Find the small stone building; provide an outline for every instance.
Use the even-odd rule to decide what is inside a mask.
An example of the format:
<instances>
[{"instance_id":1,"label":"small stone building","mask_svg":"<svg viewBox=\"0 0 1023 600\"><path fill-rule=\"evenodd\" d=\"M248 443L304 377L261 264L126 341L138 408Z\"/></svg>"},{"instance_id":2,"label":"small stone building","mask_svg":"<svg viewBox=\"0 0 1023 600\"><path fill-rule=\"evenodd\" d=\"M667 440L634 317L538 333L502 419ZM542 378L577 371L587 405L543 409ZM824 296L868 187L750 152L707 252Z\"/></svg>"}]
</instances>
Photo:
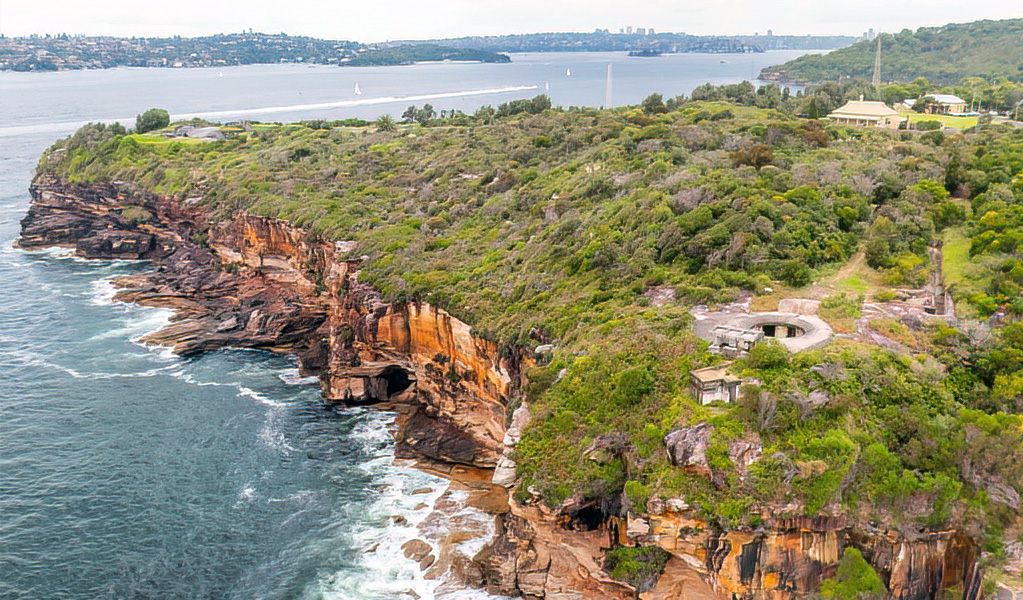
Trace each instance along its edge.
<instances>
[{"instance_id":1,"label":"small stone building","mask_svg":"<svg viewBox=\"0 0 1023 600\"><path fill-rule=\"evenodd\" d=\"M741 378L731 375L727 371L731 363L722 363L722 364L690 371L690 389L700 404L705 405L715 401L733 402L738 398L739 388L743 381Z\"/></svg>"}]
</instances>

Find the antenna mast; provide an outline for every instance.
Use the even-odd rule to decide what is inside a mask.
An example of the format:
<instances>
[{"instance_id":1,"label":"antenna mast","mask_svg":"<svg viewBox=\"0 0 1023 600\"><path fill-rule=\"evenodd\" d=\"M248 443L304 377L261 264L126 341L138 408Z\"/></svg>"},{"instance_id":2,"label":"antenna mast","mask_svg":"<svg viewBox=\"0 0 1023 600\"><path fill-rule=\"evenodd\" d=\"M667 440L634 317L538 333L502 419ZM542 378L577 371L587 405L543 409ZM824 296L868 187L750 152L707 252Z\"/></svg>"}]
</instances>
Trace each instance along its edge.
<instances>
[{"instance_id":1,"label":"antenna mast","mask_svg":"<svg viewBox=\"0 0 1023 600\"><path fill-rule=\"evenodd\" d=\"M878 33L872 83L874 87L879 99L881 99L881 35Z\"/></svg>"}]
</instances>

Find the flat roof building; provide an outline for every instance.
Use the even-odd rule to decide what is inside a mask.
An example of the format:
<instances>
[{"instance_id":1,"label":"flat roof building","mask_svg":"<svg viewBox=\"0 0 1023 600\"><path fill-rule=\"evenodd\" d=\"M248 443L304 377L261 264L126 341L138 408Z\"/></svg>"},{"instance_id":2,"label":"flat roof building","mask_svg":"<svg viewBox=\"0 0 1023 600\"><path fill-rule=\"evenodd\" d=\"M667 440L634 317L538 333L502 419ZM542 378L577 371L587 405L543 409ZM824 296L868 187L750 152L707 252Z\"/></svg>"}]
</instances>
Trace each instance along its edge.
<instances>
[{"instance_id":1,"label":"flat roof building","mask_svg":"<svg viewBox=\"0 0 1023 600\"><path fill-rule=\"evenodd\" d=\"M727 372L730 362L726 362L719 365L694 370L690 372L690 388L699 403L705 405L715 401L735 402L738 396L738 390L744 380Z\"/></svg>"}]
</instances>

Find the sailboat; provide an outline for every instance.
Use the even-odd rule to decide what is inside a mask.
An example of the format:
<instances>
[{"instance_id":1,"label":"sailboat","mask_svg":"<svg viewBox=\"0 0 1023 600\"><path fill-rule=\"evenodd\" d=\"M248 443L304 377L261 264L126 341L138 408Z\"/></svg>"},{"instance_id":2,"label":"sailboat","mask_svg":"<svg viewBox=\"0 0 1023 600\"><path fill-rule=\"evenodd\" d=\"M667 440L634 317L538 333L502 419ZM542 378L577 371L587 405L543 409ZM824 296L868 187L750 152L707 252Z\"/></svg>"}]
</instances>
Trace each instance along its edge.
<instances>
[{"instance_id":1,"label":"sailboat","mask_svg":"<svg viewBox=\"0 0 1023 600\"><path fill-rule=\"evenodd\" d=\"M571 72L570 68L569 68L567 69L566 70L566 76L569 77L572 75Z\"/></svg>"},{"instance_id":2,"label":"sailboat","mask_svg":"<svg viewBox=\"0 0 1023 600\"><path fill-rule=\"evenodd\" d=\"M550 85L549 81L545 81L545 91L548 92L550 91Z\"/></svg>"},{"instance_id":3,"label":"sailboat","mask_svg":"<svg viewBox=\"0 0 1023 600\"><path fill-rule=\"evenodd\" d=\"M354 89L354 95L358 96L362 95L362 92L360 88L358 83L356 81Z\"/></svg>"}]
</instances>

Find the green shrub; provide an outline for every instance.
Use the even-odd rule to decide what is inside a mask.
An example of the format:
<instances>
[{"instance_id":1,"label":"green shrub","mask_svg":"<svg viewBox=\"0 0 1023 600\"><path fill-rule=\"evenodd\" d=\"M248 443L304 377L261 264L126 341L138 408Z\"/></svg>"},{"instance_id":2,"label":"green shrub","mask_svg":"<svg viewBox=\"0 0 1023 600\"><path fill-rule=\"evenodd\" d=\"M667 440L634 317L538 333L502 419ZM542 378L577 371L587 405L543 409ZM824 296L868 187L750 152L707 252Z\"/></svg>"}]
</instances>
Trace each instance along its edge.
<instances>
[{"instance_id":1,"label":"green shrub","mask_svg":"<svg viewBox=\"0 0 1023 600\"><path fill-rule=\"evenodd\" d=\"M654 389L654 378L646 367L635 367L622 371L617 378L615 388L612 398L617 405L625 407L636 404L648 393Z\"/></svg>"},{"instance_id":2,"label":"green shrub","mask_svg":"<svg viewBox=\"0 0 1023 600\"><path fill-rule=\"evenodd\" d=\"M630 502L634 511L639 512L645 511L646 502L651 494L651 489L647 486L636 480L630 480L625 483L624 491Z\"/></svg>"},{"instance_id":3,"label":"green shrub","mask_svg":"<svg viewBox=\"0 0 1023 600\"><path fill-rule=\"evenodd\" d=\"M152 218L152 214L147 210L140 206L131 206L122 210L121 215L124 220L133 224L145 222Z\"/></svg>"},{"instance_id":4,"label":"green shrub","mask_svg":"<svg viewBox=\"0 0 1023 600\"><path fill-rule=\"evenodd\" d=\"M633 586L640 592L644 592L653 588L662 573L671 554L658 546L646 547L619 547L608 552L605 559L605 569L614 579L626 582Z\"/></svg>"},{"instance_id":5,"label":"green shrub","mask_svg":"<svg viewBox=\"0 0 1023 600\"><path fill-rule=\"evenodd\" d=\"M830 600L879 600L885 597L887 591L879 575L856 548L846 548L839 565L838 572L835 578L822 580L821 585L821 593L824 598Z\"/></svg>"},{"instance_id":6,"label":"green shrub","mask_svg":"<svg viewBox=\"0 0 1023 600\"><path fill-rule=\"evenodd\" d=\"M772 339L767 339L755 345L748 355L748 362L749 366L755 369L766 370L772 370L783 369L789 366L790 356L784 346Z\"/></svg>"}]
</instances>

